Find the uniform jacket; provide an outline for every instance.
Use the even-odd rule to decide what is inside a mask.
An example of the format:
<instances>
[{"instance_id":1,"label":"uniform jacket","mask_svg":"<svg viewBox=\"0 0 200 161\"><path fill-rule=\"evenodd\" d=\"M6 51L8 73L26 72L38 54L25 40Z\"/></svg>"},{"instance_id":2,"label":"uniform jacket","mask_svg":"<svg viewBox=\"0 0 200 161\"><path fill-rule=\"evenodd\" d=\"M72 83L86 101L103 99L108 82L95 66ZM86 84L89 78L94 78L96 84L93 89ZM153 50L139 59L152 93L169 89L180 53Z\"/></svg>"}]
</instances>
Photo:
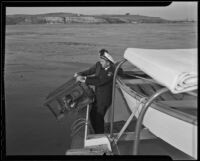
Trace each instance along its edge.
<instances>
[{"instance_id":1,"label":"uniform jacket","mask_svg":"<svg viewBox=\"0 0 200 161\"><path fill-rule=\"evenodd\" d=\"M88 69L84 71L78 73L79 75L86 76L86 80L85 83L89 85L93 85L95 86L95 90L96 100L97 107L102 108L106 106L110 106L112 98L112 87L114 71L115 68L114 65L111 65L107 70L102 67L99 61L95 65ZM106 111L102 111L103 113Z\"/></svg>"}]
</instances>

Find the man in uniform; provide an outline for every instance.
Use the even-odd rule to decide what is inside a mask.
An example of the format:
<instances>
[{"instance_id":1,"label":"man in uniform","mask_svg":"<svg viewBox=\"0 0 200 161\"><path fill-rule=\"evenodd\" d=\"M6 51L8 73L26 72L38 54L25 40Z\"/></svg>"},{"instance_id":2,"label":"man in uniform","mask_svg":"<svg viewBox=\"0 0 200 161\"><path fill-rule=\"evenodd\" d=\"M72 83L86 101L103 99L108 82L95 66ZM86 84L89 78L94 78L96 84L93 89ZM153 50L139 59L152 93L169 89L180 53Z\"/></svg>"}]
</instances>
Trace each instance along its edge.
<instances>
[{"instance_id":1,"label":"man in uniform","mask_svg":"<svg viewBox=\"0 0 200 161\"><path fill-rule=\"evenodd\" d=\"M115 68L114 61L110 54L109 54L107 50L103 49L99 51L100 60L93 66L87 70L77 73L75 73L76 80L81 82L85 82L87 85L91 85L95 86L95 94L96 98L93 106L90 112L90 117L91 123L96 134L104 133L104 117L108 108L111 104L112 98L112 89L113 77Z\"/></svg>"}]
</instances>

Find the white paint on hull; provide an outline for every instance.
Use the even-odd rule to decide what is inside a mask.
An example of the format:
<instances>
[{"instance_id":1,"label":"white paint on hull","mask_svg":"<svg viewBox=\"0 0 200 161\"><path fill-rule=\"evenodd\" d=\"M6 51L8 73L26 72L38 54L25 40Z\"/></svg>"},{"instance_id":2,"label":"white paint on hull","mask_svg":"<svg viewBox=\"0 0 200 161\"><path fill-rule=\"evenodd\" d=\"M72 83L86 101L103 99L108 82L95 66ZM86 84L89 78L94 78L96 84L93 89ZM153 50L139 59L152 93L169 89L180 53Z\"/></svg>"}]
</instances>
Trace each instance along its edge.
<instances>
[{"instance_id":1,"label":"white paint on hull","mask_svg":"<svg viewBox=\"0 0 200 161\"><path fill-rule=\"evenodd\" d=\"M147 111L144 117L143 124L155 135L173 146L191 156L196 159L197 159L197 125L192 124L184 121L155 109L150 107ZM121 88L124 96L131 111L134 112L137 108L136 108L139 102L139 101L134 98L123 89ZM141 112L142 105L143 104L141 104L138 109L138 111L136 111L136 117L138 117L140 110Z\"/></svg>"}]
</instances>

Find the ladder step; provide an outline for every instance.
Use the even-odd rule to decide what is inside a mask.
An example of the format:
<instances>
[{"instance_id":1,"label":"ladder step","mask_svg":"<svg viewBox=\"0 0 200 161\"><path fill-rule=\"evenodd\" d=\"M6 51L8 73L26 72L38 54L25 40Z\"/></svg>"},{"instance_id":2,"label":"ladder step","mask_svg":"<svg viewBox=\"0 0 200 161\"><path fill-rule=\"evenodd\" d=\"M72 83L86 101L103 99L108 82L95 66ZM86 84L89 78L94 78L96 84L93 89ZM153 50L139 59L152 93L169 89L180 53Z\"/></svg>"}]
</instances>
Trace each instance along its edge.
<instances>
[{"instance_id":1,"label":"ladder step","mask_svg":"<svg viewBox=\"0 0 200 161\"><path fill-rule=\"evenodd\" d=\"M106 150L106 149L103 145L101 146L93 146L85 148L77 149L69 149L66 153L66 155L112 155L112 152Z\"/></svg>"}]
</instances>

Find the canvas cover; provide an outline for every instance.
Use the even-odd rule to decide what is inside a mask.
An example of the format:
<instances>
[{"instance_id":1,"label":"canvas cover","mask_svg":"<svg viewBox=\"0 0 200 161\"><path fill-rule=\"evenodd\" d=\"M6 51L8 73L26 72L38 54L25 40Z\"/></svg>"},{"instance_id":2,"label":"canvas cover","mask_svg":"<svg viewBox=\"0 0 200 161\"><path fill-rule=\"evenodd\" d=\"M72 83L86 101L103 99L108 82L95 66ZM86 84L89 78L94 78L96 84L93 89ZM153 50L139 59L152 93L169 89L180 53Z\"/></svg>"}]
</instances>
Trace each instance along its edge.
<instances>
[{"instance_id":1,"label":"canvas cover","mask_svg":"<svg viewBox=\"0 0 200 161\"><path fill-rule=\"evenodd\" d=\"M187 49L149 49L131 48L127 48L124 54L124 58L128 60L131 63L150 76L162 85L165 86L170 89L172 93L180 93L195 90L198 88L197 81L197 48Z\"/></svg>"}]
</instances>

